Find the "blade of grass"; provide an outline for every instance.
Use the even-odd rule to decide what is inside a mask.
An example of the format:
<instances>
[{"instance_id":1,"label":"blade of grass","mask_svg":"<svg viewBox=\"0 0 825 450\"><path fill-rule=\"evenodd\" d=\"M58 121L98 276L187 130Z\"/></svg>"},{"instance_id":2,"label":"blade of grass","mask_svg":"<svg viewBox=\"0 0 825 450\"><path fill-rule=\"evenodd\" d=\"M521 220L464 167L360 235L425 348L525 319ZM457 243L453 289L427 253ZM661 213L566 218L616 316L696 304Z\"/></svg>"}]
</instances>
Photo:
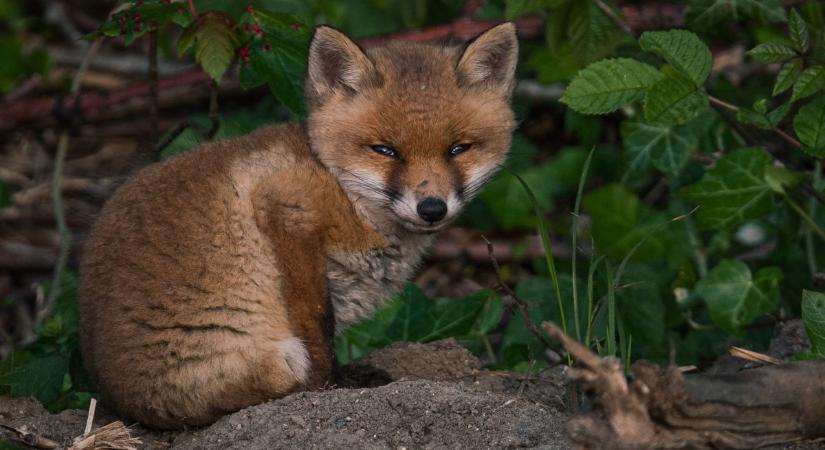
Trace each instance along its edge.
<instances>
[{"instance_id":1,"label":"blade of grass","mask_svg":"<svg viewBox=\"0 0 825 450\"><path fill-rule=\"evenodd\" d=\"M567 325L564 311L559 282L553 255L551 252L551 242L549 233L546 222L543 218L539 204L532 190L523 178L511 170L505 167L504 169L516 178L525 190L533 207L538 223L538 230L542 243L545 257L551 279L554 284L562 329L567 334Z\"/></svg>"},{"instance_id":2,"label":"blade of grass","mask_svg":"<svg viewBox=\"0 0 825 450\"><path fill-rule=\"evenodd\" d=\"M619 340L618 347L619 354L620 360L623 364L627 361L629 361L629 357L627 343L627 335L625 330L623 321L620 316L617 319L617 328ZM625 365L625 371L627 368Z\"/></svg>"},{"instance_id":3,"label":"blade of grass","mask_svg":"<svg viewBox=\"0 0 825 450\"><path fill-rule=\"evenodd\" d=\"M599 264L605 259L604 255L599 256L594 262L593 255L595 255L595 243L593 246L593 251L591 255L591 264L588 272L587 287L587 324L584 344L589 347L592 336L592 327L595 317L593 308L594 306L594 278L596 270Z\"/></svg>"},{"instance_id":4,"label":"blade of grass","mask_svg":"<svg viewBox=\"0 0 825 450\"><path fill-rule=\"evenodd\" d=\"M616 327L615 294L615 287L612 268L608 259L605 263L606 269L608 318L606 338L606 352L608 355L615 356L616 352Z\"/></svg>"},{"instance_id":5,"label":"blade of grass","mask_svg":"<svg viewBox=\"0 0 825 450\"><path fill-rule=\"evenodd\" d=\"M584 187L593 155L595 150L595 145L591 149L584 163L581 173L576 197L574 207L571 235L572 243L572 282L573 318L574 322L576 339L580 342L582 342L581 328L580 324L577 281L577 238L581 201Z\"/></svg>"}]
</instances>

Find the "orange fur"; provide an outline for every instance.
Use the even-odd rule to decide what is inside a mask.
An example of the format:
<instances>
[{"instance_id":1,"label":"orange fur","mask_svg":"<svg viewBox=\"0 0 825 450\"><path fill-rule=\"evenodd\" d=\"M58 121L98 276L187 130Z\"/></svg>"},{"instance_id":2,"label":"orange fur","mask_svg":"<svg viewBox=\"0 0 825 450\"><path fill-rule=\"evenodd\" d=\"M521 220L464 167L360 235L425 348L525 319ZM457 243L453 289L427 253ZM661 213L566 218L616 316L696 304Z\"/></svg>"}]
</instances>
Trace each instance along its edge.
<instances>
[{"instance_id":1,"label":"orange fur","mask_svg":"<svg viewBox=\"0 0 825 450\"><path fill-rule=\"evenodd\" d=\"M310 50L307 98L311 111L307 125L272 125L240 138L212 143L142 170L109 200L88 239L82 260L80 302L82 351L88 368L104 394L122 413L152 427L169 429L208 424L221 415L298 389L319 387L328 382L333 362L332 341L335 329L366 316L410 278L434 231L447 224L495 171L507 154L514 122L509 104L517 46L513 26L507 23L486 33L463 52L456 48L396 43L365 53L343 35L327 27L318 28ZM444 198L450 210L440 223L422 225L412 208L424 198ZM402 156L395 159L376 154L370 145L392 144ZM473 144L463 155L447 156L447 151L458 142Z\"/></svg>"}]
</instances>

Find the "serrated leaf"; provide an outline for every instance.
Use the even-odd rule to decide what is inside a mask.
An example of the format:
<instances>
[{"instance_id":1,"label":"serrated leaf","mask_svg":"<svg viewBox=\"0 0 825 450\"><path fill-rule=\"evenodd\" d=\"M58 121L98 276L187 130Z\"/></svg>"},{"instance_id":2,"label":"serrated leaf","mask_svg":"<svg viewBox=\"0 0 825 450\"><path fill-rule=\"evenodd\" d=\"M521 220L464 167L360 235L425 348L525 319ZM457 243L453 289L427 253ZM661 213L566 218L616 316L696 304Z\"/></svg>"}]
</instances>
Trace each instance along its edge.
<instances>
[{"instance_id":1,"label":"serrated leaf","mask_svg":"<svg viewBox=\"0 0 825 450\"><path fill-rule=\"evenodd\" d=\"M765 169L765 173L764 177L766 182L773 190L775 192L782 194L786 193L786 188L791 188L798 184L804 177L803 175L799 173L782 166L768 164Z\"/></svg>"},{"instance_id":2,"label":"serrated leaf","mask_svg":"<svg viewBox=\"0 0 825 450\"><path fill-rule=\"evenodd\" d=\"M786 21L786 13L781 0L690 0L687 9L687 20L690 28L702 31L708 31L717 25L731 19L740 20L746 17L755 18L771 23L777 23Z\"/></svg>"},{"instance_id":3,"label":"serrated leaf","mask_svg":"<svg viewBox=\"0 0 825 450\"><path fill-rule=\"evenodd\" d=\"M702 85L711 72L712 64L712 55L709 48L702 42L696 34L685 30L671 30L669 31L649 31L642 34L639 40L639 44L643 50L656 53L663 58L673 67L689 77L698 85Z\"/></svg>"},{"instance_id":4,"label":"serrated leaf","mask_svg":"<svg viewBox=\"0 0 825 450\"><path fill-rule=\"evenodd\" d=\"M626 121L622 125L621 129L625 151L630 158L629 170L633 171L645 169L650 161L653 166L671 176L677 176L689 161L691 152L698 144L696 137L691 131L683 127L665 126Z\"/></svg>"},{"instance_id":5,"label":"serrated leaf","mask_svg":"<svg viewBox=\"0 0 825 450\"><path fill-rule=\"evenodd\" d=\"M800 141L807 149L810 152L819 153L825 150L825 96L821 96L800 108L793 122L794 130Z\"/></svg>"},{"instance_id":6,"label":"serrated leaf","mask_svg":"<svg viewBox=\"0 0 825 450\"><path fill-rule=\"evenodd\" d=\"M790 37L796 48L799 52L803 53L807 51L809 46L809 31L806 23L800 14L794 9L792 9L789 16L789 27Z\"/></svg>"},{"instance_id":7,"label":"serrated leaf","mask_svg":"<svg viewBox=\"0 0 825 450\"><path fill-rule=\"evenodd\" d=\"M791 101L796 101L814 94L825 88L825 66L820 65L808 68L801 73L794 85Z\"/></svg>"},{"instance_id":8,"label":"serrated leaf","mask_svg":"<svg viewBox=\"0 0 825 450\"><path fill-rule=\"evenodd\" d=\"M600 59L608 55L615 49L619 42L618 31L613 21L601 9L594 0L576 0L572 5L566 17L567 27L567 36L577 58L581 62L586 63Z\"/></svg>"},{"instance_id":9,"label":"serrated leaf","mask_svg":"<svg viewBox=\"0 0 825 450\"><path fill-rule=\"evenodd\" d=\"M802 71L802 58L794 58L783 65L778 74L773 90L772 95L777 96L791 87L796 81Z\"/></svg>"},{"instance_id":10,"label":"serrated leaf","mask_svg":"<svg viewBox=\"0 0 825 450\"><path fill-rule=\"evenodd\" d=\"M780 123L790 110L791 102L787 102L767 113L763 110L752 110L741 108L737 113L737 118L740 122L758 127L764 129L773 129Z\"/></svg>"},{"instance_id":11,"label":"serrated leaf","mask_svg":"<svg viewBox=\"0 0 825 450\"><path fill-rule=\"evenodd\" d=\"M757 61L768 63L781 62L789 60L798 56L797 52L794 49L783 44L770 42L761 44L750 50L746 53L752 58Z\"/></svg>"},{"instance_id":12,"label":"serrated leaf","mask_svg":"<svg viewBox=\"0 0 825 450\"><path fill-rule=\"evenodd\" d=\"M0 387L5 387L8 394L12 396L35 397L42 403L47 405L57 400L65 377L69 370L69 361L68 357L57 354L51 355L40 355L28 358L25 362L8 367L0 367ZM4 362L4 364L13 362L15 358L11 357Z\"/></svg>"},{"instance_id":13,"label":"serrated leaf","mask_svg":"<svg viewBox=\"0 0 825 450\"><path fill-rule=\"evenodd\" d=\"M685 189L680 196L698 205L697 222L702 229L730 229L747 221L758 218L771 211L774 203L773 191L764 179L765 167L771 163L770 157L760 150L753 148L743 148L734 151L720 159L713 168L698 182Z\"/></svg>"},{"instance_id":14,"label":"serrated leaf","mask_svg":"<svg viewBox=\"0 0 825 450\"><path fill-rule=\"evenodd\" d=\"M299 115L304 113L303 94L303 80L306 69L307 52L311 27L294 16L287 14L257 10L245 19L245 23L260 25L263 34L259 36L250 33L251 42L248 47L249 55L248 60L243 62L240 73L241 87L249 88L267 84L277 99L295 113Z\"/></svg>"},{"instance_id":15,"label":"serrated leaf","mask_svg":"<svg viewBox=\"0 0 825 450\"><path fill-rule=\"evenodd\" d=\"M214 11L209 11L199 16L194 34L195 59L215 82L219 82L234 58L236 41L234 31L235 21L226 14Z\"/></svg>"},{"instance_id":16,"label":"serrated leaf","mask_svg":"<svg viewBox=\"0 0 825 450\"><path fill-rule=\"evenodd\" d=\"M715 324L731 334L740 335L744 334L742 328L751 323L757 318L771 312L777 307L779 299L779 283L783 277L781 271L775 267L769 267L759 270L754 277L746 264L737 260L723 260L706 275L696 286L696 290L706 302L711 318Z\"/></svg>"},{"instance_id":17,"label":"serrated leaf","mask_svg":"<svg viewBox=\"0 0 825 450\"><path fill-rule=\"evenodd\" d=\"M811 344L811 352L819 357L825 357L825 294L813 291L803 290L801 305L801 315L805 328L807 334Z\"/></svg>"},{"instance_id":18,"label":"serrated leaf","mask_svg":"<svg viewBox=\"0 0 825 450\"><path fill-rule=\"evenodd\" d=\"M661 73L651 66L630 58L617 58L600 61L592 64L581 70L567 87L561 101L579 113L588 114L604 114L612 112L624 105L643 98L646 90L650 88L656 81L662 78Z\"/></svg>"},{"instance_id":19,"label":"serrated leaf","mask_svg":"<svg viewBox=\"0 0 825 450\"><path fill-rule=\"evenodd\" d=\"M644 99L644 111L646 122L663 125L684 124L698 115L709 106L707 95L688 77L666 66L663 70L665 76L654 84L650 89Z\"/></svg>"}]
</instances>

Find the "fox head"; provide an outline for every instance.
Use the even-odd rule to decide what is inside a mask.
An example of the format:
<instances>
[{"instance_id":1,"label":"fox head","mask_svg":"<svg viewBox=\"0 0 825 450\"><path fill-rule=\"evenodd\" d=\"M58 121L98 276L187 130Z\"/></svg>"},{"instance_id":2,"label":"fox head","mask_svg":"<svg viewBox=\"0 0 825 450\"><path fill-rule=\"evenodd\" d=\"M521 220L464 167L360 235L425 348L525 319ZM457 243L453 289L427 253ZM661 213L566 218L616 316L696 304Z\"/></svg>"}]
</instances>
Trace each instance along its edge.
<instances>
[{"instance_id":1,"label":"fox head","mask_svg":"<svg viewBox=\"0 0 825 450\"><path fill-rule=\"evenodd\" d=\"M463 48L397 42L365 51L336 29L322 26L316 29L309 52L306 98L309 107L308 132L312 149L324 165L334 174L357 208L367 212L372 219L393 221L414 232L426 233L436 231L454 218L494 175L508 153L515 123L510 104L518 53L516 31L513 23L505 23L487 31Z\"/></svg>"}]
</instances>

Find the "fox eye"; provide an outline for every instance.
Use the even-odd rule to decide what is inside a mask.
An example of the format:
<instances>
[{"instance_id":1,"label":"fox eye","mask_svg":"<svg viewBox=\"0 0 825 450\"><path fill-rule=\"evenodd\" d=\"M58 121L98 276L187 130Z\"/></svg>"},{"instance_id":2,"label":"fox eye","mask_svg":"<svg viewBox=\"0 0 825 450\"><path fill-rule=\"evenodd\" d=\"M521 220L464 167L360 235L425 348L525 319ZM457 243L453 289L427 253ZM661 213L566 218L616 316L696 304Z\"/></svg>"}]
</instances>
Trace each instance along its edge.
<instances>
[{"instance_id":1,"label":"fox eye","mask_svg":"<svg viewBox=\"0 0 825 450\"><path fill-rule=\"evenodd\" d=\"M449 155L451 156L455 156L464 152L468 150L471 146L471 144L458 144L454 146L449 150Z\"/></svg>"},{"instance_id":2,"label":"fox eye","mask_svg":"<svg viewBox=\"0 0 825 450\"><path fill-rule=\"evenodd\" d=\"M395 149L384 145L371 145L372 150L379 154L390 157L397 157L397 153Z\"/></svg>"}]
</instances>

